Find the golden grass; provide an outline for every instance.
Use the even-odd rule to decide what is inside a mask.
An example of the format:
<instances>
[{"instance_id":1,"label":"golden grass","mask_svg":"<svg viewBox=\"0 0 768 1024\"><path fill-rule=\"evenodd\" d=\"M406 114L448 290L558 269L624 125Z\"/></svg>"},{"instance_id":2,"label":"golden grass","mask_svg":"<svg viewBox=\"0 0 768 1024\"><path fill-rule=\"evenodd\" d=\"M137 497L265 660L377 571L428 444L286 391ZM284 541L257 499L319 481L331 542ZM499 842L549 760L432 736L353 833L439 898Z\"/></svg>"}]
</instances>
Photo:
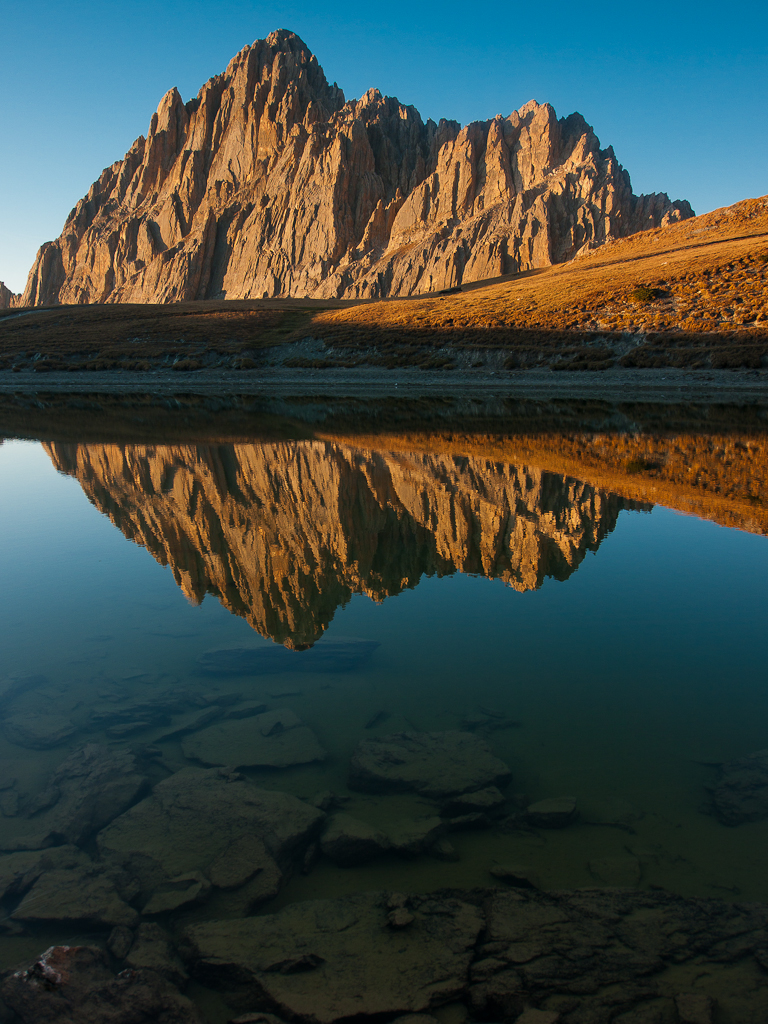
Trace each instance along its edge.
<instances>
[{"instance_id":1,"label":"golden grass","mask_svg":"<svg viewBox=\"0 0 768 1024\"><path fill-rule=\"evenodd\" d=\"M0 316L0 368L48 370L120 368L138 370L167 366L181 370L218 366L247 369L260 365L260 350L309 337L324 341L328 358L309 360L317 368L332 365L419 366L438 369L471 364L472 352L502 352L504 368L550 366L554 369L604 369L611 366L760 367L768 366L768 197L745 201L700 217L610 243L568 263L480 285L468 285L458 294L358 303L281 300L201 302L169 305L114 305L61 307Z\"/></svg>"}]
</instances>

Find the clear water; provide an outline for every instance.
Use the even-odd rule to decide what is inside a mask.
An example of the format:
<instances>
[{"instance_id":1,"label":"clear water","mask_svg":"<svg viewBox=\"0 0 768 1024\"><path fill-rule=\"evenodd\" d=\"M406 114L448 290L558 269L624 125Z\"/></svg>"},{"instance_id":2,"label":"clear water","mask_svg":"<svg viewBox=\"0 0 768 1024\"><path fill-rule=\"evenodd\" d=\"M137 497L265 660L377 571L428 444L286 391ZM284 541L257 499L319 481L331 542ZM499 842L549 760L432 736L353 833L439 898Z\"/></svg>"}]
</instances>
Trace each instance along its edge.
<instances>
[{"instance_id":1,"label":"clear water","mask_svg":"<svg viewBox=\"0 0 768 1024\"><path fill-rule=\"evenodd\" d=\"M284 482L300 478L319 494L336 492L323 476L339 449L310 442L219 446L217 458L240 471L215 485L228 521L211 524L212 507L196 499L183 479L199 478L211 448L191 445L165 449L123 446L124 465L107 509L105 490L56 470L50 449L37 442L6 441L0 447L0 639L3 676L42 674L48 682L17 702L17 709L45 707L75 723L75 734L50 750L23 748L0 732L0 767L17 778L21 812L0 818L4 842L22 837L34 828L22 810L68 753L91 741L122 747L160 746L165 774L188 764L178 737L158 742L159 727L116 739L88 724L90 713L173 689L189 697L238 690L244 698L293 709L329 752L325 763L245 772L262 786L309 798L322 789L350 797L346 812L383 828L397 819L428 813L418 797L366 795L347 789L348 760L359 740L402 730L453 730L485 707L507 716L515 725L481 732L514 775L509 790L520 804L566 794L577 798L580 820L566 828L528 833L495 827L451 834L459 860L381 858L367 865L344 869L322 858L307 875L296 874L264 912L296 900L379 887L418 891L489 884L494 862L530 865L546 889L600 884L598 860L633 856L642 868L636 885L661 887L682 894L768 900L765 860L768 820L727 828L707 811L714 764L768 747L768 539L656 506L638 506L555 475L494 462L458 467L491 508L503 481L528 479L537 495L550 494L537 520L523 500L512 517L554 537L573 563L565 566L542 541L534 574L516 587L504 582L505 564L482 569L473 555L465 572L425 554L424 537L446 527L433 513L455 484L429 466L437 491L412 498L425 520L423 530L392 532L393 494L380 495L379 516L359 492L343 495L351 511L342 531L332 501L311 506L329 549L302 529L271 538L273 562L248 563L249 547L233 554L236 538L252 536L255 522L288 520L301 503ZM158 554L125 537L129 515L189 560L190 528L173 522L172 508L195 509L208 525L199 535L198 568L210 554L210 537L224 536L229 558L250 573L250 592L304 580L295 598L296 638L306 642L308 614L324 639L362 638L381 644L357 671L213 677L199 675L197 658L209 649L274 642L252 628L258 616L233 594L191 602ZM0 961L14 964L61 931L42 928L0 938ZM270 510L242 487L245 466L258 467L283 498ZM372 479L371 452L345 447L342 457ZM162 487L151 479L151 460L177 467ZM401 468L413 488L417 477L406 455L383 454ZM595 507L603 518L589 544L582 539ZM153 495L155 514L135 498L141 487ZM282 621L272 630L290 643L292 630ZM96 465L106 449L91 446L88 465ZM301 471L291 477L285 468L287 451ZM202 906L196 916L215 916L215 908ZM395 588L388 576L409 572Z\"/></svg>"}]
</instances>

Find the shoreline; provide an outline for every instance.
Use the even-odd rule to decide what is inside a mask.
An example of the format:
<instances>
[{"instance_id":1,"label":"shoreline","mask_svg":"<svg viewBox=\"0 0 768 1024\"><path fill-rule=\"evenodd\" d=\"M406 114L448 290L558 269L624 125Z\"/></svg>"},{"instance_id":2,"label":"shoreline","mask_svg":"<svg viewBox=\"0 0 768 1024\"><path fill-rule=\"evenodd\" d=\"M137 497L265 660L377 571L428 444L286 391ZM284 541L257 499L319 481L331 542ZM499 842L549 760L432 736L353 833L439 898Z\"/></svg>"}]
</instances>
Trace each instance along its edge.
<instances>
[{"instance_id":1,"label":"shoreline","mask_svg":"<svg viewBox=\"0 0 768 1024\"><path fill-rule=\"evenodd\" d=\"M360 396L437 394L452 395L492 394L523 398L603 398L626 401L768 402L768 370L743 370L610 369L595 371L510 370L504 372L402 369L394 370L361 367L332 369L266 368L255 370L199 370L193 371L155 370L144 372L117 370L68 372L0 372L0 394L58 393L63 394L104 393L267 394Z\"/></svg>"}]
</instances>

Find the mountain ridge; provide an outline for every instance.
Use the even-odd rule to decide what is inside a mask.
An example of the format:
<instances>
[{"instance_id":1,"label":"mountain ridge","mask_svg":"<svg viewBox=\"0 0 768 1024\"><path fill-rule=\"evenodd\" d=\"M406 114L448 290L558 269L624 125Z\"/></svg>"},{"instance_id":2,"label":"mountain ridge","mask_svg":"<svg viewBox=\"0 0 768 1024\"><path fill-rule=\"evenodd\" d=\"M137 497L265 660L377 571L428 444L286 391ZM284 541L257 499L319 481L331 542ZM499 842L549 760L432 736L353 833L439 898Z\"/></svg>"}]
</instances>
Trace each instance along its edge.
<instances>
[{"instance_id":1,"label":"mountain ridge","mask_svg":"<svg viewBox=\"0 0 768 1024\"><path fill-rule=\"evenodd\" d=\"M223 73L205 83L196 97L184 103L176 88L169 90L152 116L148 134L137 139L123 158L105 169L70 215L59 238L41 246L22 296L0 295L6 307L103 302L168 302L212 298L312 297L317 298L378 298L426 293L564 261L602 242L693 216L688 202L671 202L666 195L634 196L628 174L579 113L558 119L551 105L531 101L509 115L460 127L456 121L423 122L417 110L371 88L360 100L345 101L343 91L328 83L316 58L297 35L283 29L240 50Z\"/></svg>"}]
</instances>

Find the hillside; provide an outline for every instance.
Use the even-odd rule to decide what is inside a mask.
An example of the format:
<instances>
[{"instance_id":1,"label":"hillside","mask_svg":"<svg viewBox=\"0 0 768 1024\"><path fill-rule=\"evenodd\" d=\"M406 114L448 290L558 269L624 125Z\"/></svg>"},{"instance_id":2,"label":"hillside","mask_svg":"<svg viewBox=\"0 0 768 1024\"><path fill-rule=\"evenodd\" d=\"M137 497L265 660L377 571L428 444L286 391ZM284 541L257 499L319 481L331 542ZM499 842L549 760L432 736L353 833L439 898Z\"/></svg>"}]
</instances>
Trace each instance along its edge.
<instances>
[{"instance_id":1,"label":"hillside","mask_svg":"<svg viewBox=\"0 0 768 1024\"><path fill-rule=\"evenodd\" d=\"M570 370L654 367L717 369L742 367L758 371L768 368L768 196L612 242L571 262L464 288L459 293L380 302L296 300L226 301L170 304L62 306L11 313L0 319L0 367L19 371L123 370L132 372L231 370L265 371L340 368L353 374L356 367L456 369L478 374L536 367Z\"/></svg>"}]
</instances>

